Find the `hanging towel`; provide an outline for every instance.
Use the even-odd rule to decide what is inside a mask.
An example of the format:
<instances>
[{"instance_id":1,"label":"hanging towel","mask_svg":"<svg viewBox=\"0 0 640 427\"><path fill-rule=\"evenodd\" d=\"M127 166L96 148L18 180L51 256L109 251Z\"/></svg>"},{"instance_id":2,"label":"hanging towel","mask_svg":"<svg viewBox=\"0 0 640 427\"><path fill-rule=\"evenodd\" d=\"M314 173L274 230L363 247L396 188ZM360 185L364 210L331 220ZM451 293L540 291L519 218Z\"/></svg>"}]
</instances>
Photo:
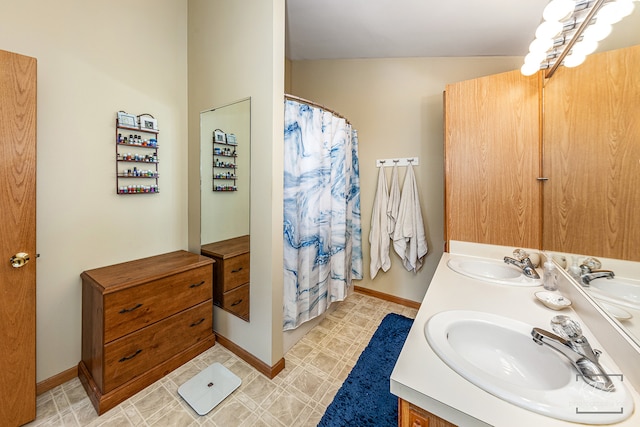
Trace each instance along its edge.
<instances>
[{"instance_id":1,"label":"hanging towel","mask_svg":"<svg viewBox=\"0 0 640 427\"><path fill-rule=\"evenodd\" d=\"M389 239L393 239L393 235L397 221L399 209L400 201L400 192L398 180L398 167L395 163L392 170L391 185L387 209L388 223L388 235Z\"/></svg>"},{"instance_id":2,"label":"hanging towel","mask_svg":"<svg viewBox=\"0 0 640 427\"><path fill-rule=\"evenodd\" d=\"M395 251L401 258L406 269L415 273L422 267L424 257L428 251L417 188L414 172L411 164L409 163L402 190L397 223L393 235L393 243Z\"/></svg>"},{"instance_id":3,"label":"hanging towel","mask_svg":"<svg viewBox=\"0 0 640 427\"><path fill-rule=\"evenodd\" d=\"M388 219L387 215L388 195L388 191L384 168L382 165L379 169L378 181L371 218L371 227L369 237L369 242L371 246L371 250L370 259L371 257L370 270L371 278L374 279L381 267L385 273L389 269L391 264L389 251L390 249L390 241L388 231Z\"/></svg>"}]
</instances>

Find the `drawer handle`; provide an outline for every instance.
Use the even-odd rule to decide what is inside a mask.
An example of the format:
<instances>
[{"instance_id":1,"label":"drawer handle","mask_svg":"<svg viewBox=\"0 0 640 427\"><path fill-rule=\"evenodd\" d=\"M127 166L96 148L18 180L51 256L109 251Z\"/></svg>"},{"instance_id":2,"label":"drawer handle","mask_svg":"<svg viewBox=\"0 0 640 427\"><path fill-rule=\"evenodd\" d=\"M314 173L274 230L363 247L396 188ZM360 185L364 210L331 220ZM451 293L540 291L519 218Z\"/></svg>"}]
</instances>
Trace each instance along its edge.
<instances>
[{"instance_id":1,"label":"drawer handle","mask_svg":"<svg viewBox=\"0 0 640 427\"><path fill-rule=\"evenodd\" d=\"M139 303L138 304L131 308L126 308L119 311L120 314L124 314L130 312L131 312L141 307L144 304Z\"/></svg>"},{"instance_id":2,"label":"drawer handle","mask_svg":"<svg viewBox=\"0 0 640 427\"><path fill-rule=\"evenodd\" d=\"M231 304L231 307L235 306L241 303L242 303L243 299L240 299L236 301Z\"/></svg>"},{"instance_id":3,"label":"drawer handle","mask_svg":"<svg viewBox=\"0 0 640 427\"><path fill-rule=\"evenodd\" d=\"M193 327L198 325L205 321L205 318L202 318L197 321L191 324L190 327Z\"/></svg>"},{"instance_id":4,"label":"drawer handle","mask_svg":"<svg viewBox=\"0 0 640 427\"><path fill-rule=\"evenodd\" d=\"M202 281L199 283L195 284L195 283L190 285L189 287L191 288L195 288L200 286L204 284L205 282L206 281Z\"/></svg>"},{"instance_id":5,"label":"drawer handle","mask_svg":"<svg viewBox=\"0 0 640 427\"><path fill-rule=\"evenodd\" d=\"M235 269L230 272L232 273L236 273L241 271L242 269L243 271L243 267L239 267L238 269Z\"/></svg>"},{"instance_id":6,"label":"drawer handle","mask_svg":"<svg viewBox=\"0 0 640 427\"><path fill-rule=\"evenodd\" d=\"M119 362L124 362L132 359L138 355L138 354L142 352L142 349L138 349L135 353L130 356L126 356L120 359Z\"/></svg>"}]
</instances>

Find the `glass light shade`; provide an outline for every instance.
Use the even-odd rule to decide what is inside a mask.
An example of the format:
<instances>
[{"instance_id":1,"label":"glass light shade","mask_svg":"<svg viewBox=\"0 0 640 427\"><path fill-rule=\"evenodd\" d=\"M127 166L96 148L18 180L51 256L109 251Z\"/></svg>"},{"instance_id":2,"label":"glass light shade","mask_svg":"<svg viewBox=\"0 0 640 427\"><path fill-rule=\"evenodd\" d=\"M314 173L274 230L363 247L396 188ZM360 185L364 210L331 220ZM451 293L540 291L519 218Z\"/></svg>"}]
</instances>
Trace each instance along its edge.
<instances>
[{"instance_id":1,"label":"glass light shade","mask_svg":"<svg viewBox=\"0 0 640 427\"><path fill-rule=\"evenodd\" d=\"M618 5L622 18L629 16L633 11L635 7L633 0L616 0L616 4Z\"/></svg>"},{"instance_id":2,"label":"glass light shade","mask_svg":"<svg viewBox=\"0 0 640 427\"><path fill-rule=\"evenodd\" d=\"M583 33L583 35L586 40L601 41L607 37L612 31L612 25L604 23L598 23L596 20L596 23L587 27Z\"/></svg>"},{"instance_id":3,"label":"glass light shade","mask_svg":"<svg viewBox=\"0 0 640 427\"><path fill-rule=\"evenodd\" d=\"M545 8L543 11L543 18L547 21L561 21L569 17L573 12L575 8L576 4L575 0L552 0Z\"/></svg>"},{"instance_id":4,"label":"glass light shade","mask_svg":"<svg viewBox=\"0 0 640 427\"><path fill-rule=\"evenodd\" d=\"M525 76L529 76L534 75L540 68L540 64L528 63L525 62L521 68L521 73Z\"/></svg>"},{"instance_id":5,"label":"glass light shade","mask_svg":"<svg viewBox=\"0 0 640 427\"><path fill-rule=\"evenodd\" d=\"M532 64L538 67L542 61L546 60L547 56L546 52L531 52L525 56L524 63L527 64Z\"/></svg>"},{"instance_id":6,"label":"glass light shade","mask_svg":"<svg viewBox=\"0 0 640 427\"><path fill-rule=\"evenodd\" d=\"M565 57L563 63L564 66L569 68L576 67L583 63L586 59L586 55L574 54L572 54Z\"/></svg>"},{"instance_id":7,"label":"glass light shade","mask_svg":"<svg viewBox=\"0 0 640 427\"><path fill-rule=\"evenodd\" d=\"M529 51L532 53L547 52L552 46L553 48L553 39L542 39L536 38L529 46Z\"/></svg>"},{"instance_id":8,"label":"glass light shade","mask_svg":"<svg viewBox=\"0 0 640 427\"><path fill-rule=\"evenodd\" d=\"M575 44L572 49L572 55L581 55L585 56L591 54L596 50L598 46L598 42L594 40L584 39L583 40Z\"/></svg>"},{"instance_id":9,"label":"glass light shade","mask_svg":"<svg viewBox=\"0 0 640 427\"><path fill-rule=\"evenodd\" d=\"M623 17L619 10L619 6L616 2L612 2L604 5L598 12L596 16L597 22L609 24L614 24L620 21Z\"/></svg>"},{"instance_id":10,"label":"glass light shade","mask_svg":"<svg viewBox=\"0 0 640 427\"><path fill-rule=\"evenodd\" d=\"M560 22L556 21L543 21L538 27L535 34L536 38L545 39L552 39L563 31L563 26Z\"/></svg>"}]
</instances>

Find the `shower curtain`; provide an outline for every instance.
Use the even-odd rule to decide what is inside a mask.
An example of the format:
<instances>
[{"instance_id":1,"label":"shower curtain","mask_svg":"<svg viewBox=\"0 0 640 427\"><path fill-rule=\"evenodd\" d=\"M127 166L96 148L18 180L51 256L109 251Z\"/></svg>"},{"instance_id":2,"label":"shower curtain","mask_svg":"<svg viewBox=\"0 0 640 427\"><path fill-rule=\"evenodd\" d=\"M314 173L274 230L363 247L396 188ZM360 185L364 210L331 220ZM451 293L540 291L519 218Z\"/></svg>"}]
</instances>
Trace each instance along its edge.
<instances>
[{"instance_id":1,"label":"shower curtain","mask_svg":"<svg viewBox=\"0 0 640 427\"><path fill-rule=\"evenodd\" d=\"M304 103L285 99L284 175L284 311L283 330L295 329L301 324L323 313L332 302L344 300L354 279L362 279L362 260L360 206L360 194L357 133L346 120L322 109Z\"/></svg>"}]
</instances>

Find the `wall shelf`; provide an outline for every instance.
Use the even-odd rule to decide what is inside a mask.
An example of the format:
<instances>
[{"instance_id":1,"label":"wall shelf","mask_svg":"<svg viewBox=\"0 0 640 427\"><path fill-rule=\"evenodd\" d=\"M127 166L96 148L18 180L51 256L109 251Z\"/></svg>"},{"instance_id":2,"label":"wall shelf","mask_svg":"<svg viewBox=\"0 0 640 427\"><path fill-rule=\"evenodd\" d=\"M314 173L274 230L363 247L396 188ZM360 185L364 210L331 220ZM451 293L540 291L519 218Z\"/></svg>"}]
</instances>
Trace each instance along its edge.
<instances>
[{"instance_id":1,"label":"wall shelf","mask_svg":"<svg viewBox=\"0 0 640 427\"><path fill-rule=\"evenodd\" d=\"M159 131L155 129L140 128L122 124L116 119L115 161L116 159L116 194L121 195L146 194L155 194L159 193L158 181L159 177L158 166L158 137ZM138 169L142 165L146 165L144 170Z\"/></svg>"}]
</instances>

